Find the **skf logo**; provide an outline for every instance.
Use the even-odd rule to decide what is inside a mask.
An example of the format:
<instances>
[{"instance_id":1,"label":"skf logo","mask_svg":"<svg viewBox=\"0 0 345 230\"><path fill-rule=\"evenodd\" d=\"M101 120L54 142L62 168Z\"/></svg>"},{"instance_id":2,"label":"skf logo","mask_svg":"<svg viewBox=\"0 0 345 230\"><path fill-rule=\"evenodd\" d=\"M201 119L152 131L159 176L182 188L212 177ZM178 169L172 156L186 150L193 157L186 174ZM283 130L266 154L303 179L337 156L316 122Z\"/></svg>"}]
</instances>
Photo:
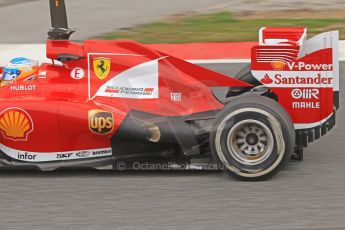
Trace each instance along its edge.
<instances>
[{"instance_id":1,"label":"skf logo","mask_svg":"<svg viewBox=\"0 0 345 230\"><path fill-rule=\"evenodd\" d=\"M269 76L267 73L260 81L261 83L266 84L272 84L273 82L273 81Z\"/></svg>"},{"instance_id":2,"label":"skf logo","mask_svg":"<svg viewBox=\"0 0 345 230\"><path fill-rule=\"evenodd\" d=\"M108 58L97 58L93 59L93 66L94 72L97 78L101 80L105 80L106 79L110 72L111 64L111 60Z\"/></svg>"},{"instance_id":3,"label":"skf logo","mask_svg":"<svg viewBox=\"0 0 345 230\"><path fill-rule=\"evenodd\" d=\"M278 61L274 62L271 63L271 64L275 71L276 70L283 70L285 66L285 63Z\"/></svg>"},{"instance_id":4,"label":"skf logo","mask_svg":"<svg viewBox=\"0 0 345 230\"><path fill-rule=\"evenodd\" d=\"M102 134L102 135L110 133L113 129L114 125L114 121L113 114L107 111L99 110L92 110L88 112L89 122L89 129L93 132L98 134Z\"/></svg>"},{"instance_id":5,"label":"skf logo","mask_svg":"<svg viewBox=\"0 0 345 230\"><path fill-rule=\"evenodd\" d=\"M31 118L29 114L25 111L19 108L9 108L1 112L0 117L0 130L3 134L4 138L9 139L16 141L25 141L27 140L29 135L33 130L33 123Z\"/></svg>"}]
</instances>

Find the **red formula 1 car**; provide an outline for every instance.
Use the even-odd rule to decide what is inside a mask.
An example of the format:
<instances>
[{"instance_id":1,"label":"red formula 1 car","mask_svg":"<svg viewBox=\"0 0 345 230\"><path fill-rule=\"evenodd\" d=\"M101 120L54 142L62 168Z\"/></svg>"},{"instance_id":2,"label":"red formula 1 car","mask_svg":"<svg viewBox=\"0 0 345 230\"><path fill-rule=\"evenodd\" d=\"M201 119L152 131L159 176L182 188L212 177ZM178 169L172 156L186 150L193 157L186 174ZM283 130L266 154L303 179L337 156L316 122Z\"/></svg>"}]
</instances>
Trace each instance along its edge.
<instances>
[{"instance_id":1,"label":"red formula 1 car","mask_svg":"<svg viewBox=\"0 0 345 230\"><path fill-rule=\"evenodd\" d=\"M229 77L193 64L132 41L102 41L88 40L81 44L68 41L72 31L68 29L64 0L51 0L52 27L47 44L47 57L53 60L52 64L36 65L25 59L16 59L3 69L0 92L0 135L1 165L5 167L37 167L42 170L53 170L64 167L88 167L99 168L110 166L115 168L118 164L129 167L147 162L169 162L165 168L206 168L213 164L241 179L265 179L279 171L292 155L303 157L303 147L327 133L335 124L335 112L339 105L339 83L338 32L326 32L307 41L305 28L263 28L260 32L260 43L252 49L252 64L234 77ZM213 90L226 90L225 97L217 97ZM22 78L16 79L20 74L29 72Z\"/></svg>"}]
</instances>

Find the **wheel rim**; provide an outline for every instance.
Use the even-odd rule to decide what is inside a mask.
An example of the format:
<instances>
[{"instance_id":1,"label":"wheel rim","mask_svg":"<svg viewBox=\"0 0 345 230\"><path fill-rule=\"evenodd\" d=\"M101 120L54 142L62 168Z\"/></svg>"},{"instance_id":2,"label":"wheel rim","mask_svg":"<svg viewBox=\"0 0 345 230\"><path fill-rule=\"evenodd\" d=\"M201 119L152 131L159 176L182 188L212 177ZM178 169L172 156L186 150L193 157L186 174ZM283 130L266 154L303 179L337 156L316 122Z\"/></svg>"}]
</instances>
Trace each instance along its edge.
<instances>
[{"instance_id":1,"label":"wheel rim","mask_svg":"<svg viewBox=\"0 0 345 230\"><path fill-rule=\"evenodd\" d=\"M215 143L216 152L219 158L226 168L236 174L243 177L251 178L263 176L269 173L275 169L281 162L284 156L285 150L285 141L283 135L281 126L278 120L268 112L261 109L248 107L249 108L244 108L236 110L229 114L221 121L219 125L214 139ZM233 117L245 112L252 112L264 115L267 119L270 125L275 141L277 149L273 152L277 157L274 162L266 167L260 168L256 170L252 169L237 168L228 160L222 148L221 140L222 134L225 128L228 121Z\"/></svg>"},{"instance_id":2,"label":"wheel rim","mask_svg":"<svg viewBox=\"0 0 345 230\"><path fill-rule=\"evenodd\" d=\"M230 130L227 137L227 147L229 151L233 158L240 163L246 165L258 165L262 163L269 158L273 151L274 139L271 130L263 123L259 121L251 119L247 119L249 120L244 120L234 125Z\"/></svg>"}]
</instances>

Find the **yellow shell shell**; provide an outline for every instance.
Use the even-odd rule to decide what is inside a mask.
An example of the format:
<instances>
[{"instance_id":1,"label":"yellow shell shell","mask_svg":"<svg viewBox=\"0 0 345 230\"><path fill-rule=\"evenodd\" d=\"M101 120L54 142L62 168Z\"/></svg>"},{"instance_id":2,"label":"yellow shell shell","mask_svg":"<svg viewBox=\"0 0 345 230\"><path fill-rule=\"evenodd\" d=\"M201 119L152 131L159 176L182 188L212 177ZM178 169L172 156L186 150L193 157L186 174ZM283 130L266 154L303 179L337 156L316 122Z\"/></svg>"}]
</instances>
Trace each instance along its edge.
<instances>
[{"instance_id":1,"label":"yellow shell shell","mask_svg":"<svg viewBox=\"0 0 345 230\"><path fill-rule=\"evenodd\" d=\"M31 122L28 118L23 112L12 110L10 110L1 115L0 120L0 128L4 133L7 137L18 138L24 138L28 131L30 131L31 127Z\"/></svg>"},{"instance_id":2,"label":"yellow shell shell","mask_svg":"<svg viewBox=\"0 0 345 230\"><path fill-rule=\"evenodd\" d=\"M274 61L276 62L272 62L272 66L273 66L275 70L283 70L285 66L285 63L284 63L280 61Z\"/></svg>"}]
</instances>

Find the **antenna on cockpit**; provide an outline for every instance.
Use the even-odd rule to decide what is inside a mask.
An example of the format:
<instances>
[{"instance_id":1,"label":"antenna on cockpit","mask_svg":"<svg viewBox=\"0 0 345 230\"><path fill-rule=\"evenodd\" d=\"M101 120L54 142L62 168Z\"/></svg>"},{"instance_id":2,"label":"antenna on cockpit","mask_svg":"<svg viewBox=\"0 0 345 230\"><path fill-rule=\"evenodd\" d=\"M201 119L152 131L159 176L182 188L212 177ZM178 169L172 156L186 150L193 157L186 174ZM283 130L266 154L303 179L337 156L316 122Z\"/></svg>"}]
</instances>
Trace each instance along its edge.
<instances>
[{"instance_id":1,"label":"antenna on cockpit","mask_svg":"<svg viewBox=\"0 0 345 230\"><path fill-rule=\"evenodd\" d=\"M71 34L75 32L74 30L70 30L68 27L68 22L66 9L65 2L64 0L49 0L50 5L51 21L51 25L52 27L48 33L48 39L53 40L69 40Z\"/></svg>"}]
</instances>

